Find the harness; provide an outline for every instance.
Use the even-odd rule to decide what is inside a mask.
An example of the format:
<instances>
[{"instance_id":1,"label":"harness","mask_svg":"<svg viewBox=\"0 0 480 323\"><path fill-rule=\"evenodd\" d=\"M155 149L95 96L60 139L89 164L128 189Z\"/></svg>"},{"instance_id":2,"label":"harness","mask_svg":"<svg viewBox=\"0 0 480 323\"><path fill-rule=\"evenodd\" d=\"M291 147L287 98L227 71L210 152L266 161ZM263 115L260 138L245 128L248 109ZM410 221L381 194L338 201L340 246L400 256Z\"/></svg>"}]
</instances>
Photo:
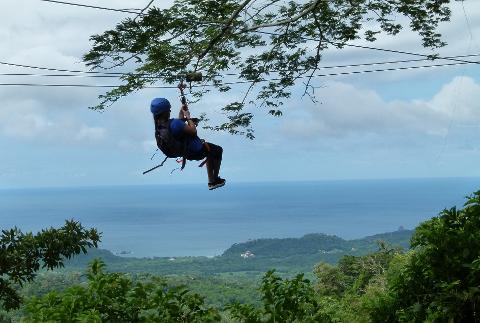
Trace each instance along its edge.
<instances>
[{"instance_id":1,"label":"harness","mask_svg":"<svg viewBox=\"0 0 480 323\"><path fill-rule=\"evenodd\" d=\"M170 121L159 125L155 124L155 135L158 147L166 156L162 163L150 169L143 172L144 175L160 167L162 167L168 158L177 158L177 163L178 162L182 163L180 170L184 169L186 165L188 150L188 141L184 138L177 138L171 134L170 129ZM188 111L188 106L184 91L187 86L182 78L177 88L180 90L180 100L182 104L182 108L184 111ZM201 73L191 73L186 75L186 81L190 83L193 81L201 81L202 77ZM202 139L203 146L207 153L207 157L199 164L199 167L203 167L207 162L210 156L211 150L208 144ZM200 120L197 118L191 118L191 119L197 127ZM181 161L178 160L181 156ZM174 169L171 173L173 173Z\"/></svg>"},{"instance_id":2,"label":"harness","mask_svg":"<svg viewBox=\"0 0 480 323\"><path fill-rule=\"evenodd\" d=\"M188 141L186 137L182 137L180 138L175 136L171 133L170 128L171 120L163 123L155 124L155 136L158 148L165 154L166 158L177 158L181 157L183 160L181 170L185 167L187 152L188 154Z\"/></svg>"}]
</instances>

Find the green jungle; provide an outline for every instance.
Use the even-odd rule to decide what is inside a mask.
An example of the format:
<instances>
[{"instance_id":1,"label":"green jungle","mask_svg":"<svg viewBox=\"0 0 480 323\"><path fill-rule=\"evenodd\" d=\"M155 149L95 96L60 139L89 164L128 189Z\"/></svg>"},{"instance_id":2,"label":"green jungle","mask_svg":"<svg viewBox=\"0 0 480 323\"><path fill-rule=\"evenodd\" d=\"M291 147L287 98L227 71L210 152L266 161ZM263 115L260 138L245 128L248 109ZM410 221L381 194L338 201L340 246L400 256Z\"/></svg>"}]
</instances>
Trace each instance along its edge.
<instances>
[{"instance_id":1,"label":"green jungle","mask_svg":"<svg viewBox=\"0 0 480 323\"><path fill-rule=\"evenodd\" d=\"M2 231L0 255L1 262L0 295L3 305L0 315L1 322L477 322L480 302L480 191L469 196L463 208L446 209L437 216L419 225L414 231L402 230L349 241L337 237L320 234L310 234L298 239L260 239L234 245L218 257L140 258L119 257L106 250L95 249L101 238L95 229L85 229L77 222L67 221L64 227L57 229L46 229L35 235L15 229Z\"/></svg>"}]
</instances>

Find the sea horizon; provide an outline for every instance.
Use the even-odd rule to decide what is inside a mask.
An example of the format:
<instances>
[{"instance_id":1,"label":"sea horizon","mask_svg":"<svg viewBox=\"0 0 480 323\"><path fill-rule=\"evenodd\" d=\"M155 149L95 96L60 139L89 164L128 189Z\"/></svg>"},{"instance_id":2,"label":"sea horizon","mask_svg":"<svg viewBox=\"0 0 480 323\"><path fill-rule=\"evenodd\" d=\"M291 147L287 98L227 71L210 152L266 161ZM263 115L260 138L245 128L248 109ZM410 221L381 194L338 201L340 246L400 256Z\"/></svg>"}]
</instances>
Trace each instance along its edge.
<instances>
[{"instance_id":1,"label":"sea horizon","mask_svg":"<svg viewBox=\"0 0 480 323\"><path fill-rule=\"evenodd\" d=\"M368 182L391 181L404 181L427 180L453 180L457 179L462 180L479 180L480 185L480 176L444 176L442 177L397 177L375 178L350 178L328 179L300 180L293 180L283 179L279 180L243 181L227 181L226 186L220 189L228 189L228 184L268 184L291 183L314 183L323 182L327 183L332 182ZM165 183L146 184L142 183L109 184L89 185L78 185L68 186L64 185L52 186L42 186L8 187L0 187L0 191L17 190L33 190L66 189L84 189L107 188L138 187L171 187L196 186L207 187L204 182L197 182Z\"/></svg>"},{"instance_id":2,"label":"sea horizon","mask_svg":"<svg viewBox=\"0 0 480 323\"><path fill-rule=\"evenodd\" d=\"M209 192L203 184L101 186L91 187L66 187L2 189L0 196L0 228L5 229L16 226L25 232L61 226L66 219L74 219L81 222L85 227L94 227L103 233L100 247L116 253L124 251L135 257L215 256L220 254L232 245L254 239L299 237L312 233L335 235L346 240L356 239L377 234L396 231L400 227L410 230L446 208L463 205L466 196L479 189L479 179L475 177L457 177L453 178L432 178L349 180L260 182L254 183L228 183L225 187Z\"/></svg>"}]
</instances>

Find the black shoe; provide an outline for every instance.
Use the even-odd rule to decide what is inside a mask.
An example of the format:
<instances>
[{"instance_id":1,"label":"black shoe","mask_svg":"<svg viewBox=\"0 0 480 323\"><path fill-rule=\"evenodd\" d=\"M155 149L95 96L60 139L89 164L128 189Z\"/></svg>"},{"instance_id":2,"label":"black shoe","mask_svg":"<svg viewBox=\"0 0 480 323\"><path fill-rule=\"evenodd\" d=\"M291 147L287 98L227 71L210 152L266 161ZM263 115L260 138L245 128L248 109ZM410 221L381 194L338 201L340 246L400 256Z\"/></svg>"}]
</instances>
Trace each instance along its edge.
<instances>
[{"instance_id":1,"label":"black shoe","mask_svg":"<svg viewBox=\"0 0 480 323\"><path fill-rule=\"evenodd\" d=\"M211 190L224 186L226 182L226 180L219 177L212 183L209 183L208 186L209 190Z\"/></svg>"}]
</instances>

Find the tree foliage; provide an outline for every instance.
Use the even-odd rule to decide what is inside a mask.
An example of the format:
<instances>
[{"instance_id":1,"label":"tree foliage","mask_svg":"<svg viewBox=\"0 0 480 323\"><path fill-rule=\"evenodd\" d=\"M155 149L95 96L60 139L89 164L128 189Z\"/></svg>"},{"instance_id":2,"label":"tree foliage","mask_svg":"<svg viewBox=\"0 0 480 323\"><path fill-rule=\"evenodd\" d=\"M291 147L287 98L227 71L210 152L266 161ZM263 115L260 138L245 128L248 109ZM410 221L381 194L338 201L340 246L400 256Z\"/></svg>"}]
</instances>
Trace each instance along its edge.
<instances>
[{"instance_id":1,"label":"tree foliage","mask_svg":"<svg viewBox=\"0 0 480 323\"><path fill-rule=\"evenodd\" d=\"M242 98L238 98L223 108L227 119L212 129L244 134L253 139L253 131L250 126L253 115L252 107L262 108L274 116L280 116L283 101L291 96L291 87L303 79L306 94L311 94L312 87L310 82L318 68L324 50L328 48L343 48L349 41L360 39L374 42L380 33L395 35L403 28L401 21L406 19L410 29L419 34L425 47L436 48L444 45L437 30L438 24L450 18L449 0L417 0L413 1L395 0L313 0L297 1L275 0L177 0L167 9L152 8L144 16L124 19L113 29L91 37L92 47L83 60L92 68L110 68L124 66L131 71L120 77L125 83L100 97L100 103L93 109L103 109L130 93L157 83L176 84L180 76L192 71L203 73L203 82L192 88L195 97L200 97L213 88L222 92L229 92L233 84L240 82L249 85ZM225 75L232 72L236 75Z\"/></svg>"},{"instance_id":2,"label":"tree foliage","mask_svg":"<svg viewBox=\"0 0 480 323\"><path fill-rule=\"evenodd\" d=\"M462 209L453 208L442 211L439 215L418 226L411 240L412 249L406 252L381 245L379 251L363 256L345 255L335 266L322 263L315 267L316 282L312 283L301 275L288 279L283 279L274 271L266 272L259 287L261 302L232 303L222 310L207 306L203 298L183 287L172 287L163 280L158 278L132 280L129 275L117 273L105 273L103 262L95 261L89 267L87 284L73 286L63 292L52 292L44 296L33 298L27 305L27 322L216 322L226 318L245 323L278 322L472 322L478 321L480 301L480 190L470 196ZM7 320L8 316L0 312L0 318ZM25 254L21 254L18 261L24 261Z\"/></svg>"},{"instance_id":3,"label":"tree foliage","mask_svg":"<svg viewBox=\"0 0 480 323\"><path fill-rule=\"evenodd\" d=\"M385 299L388 294L387 279L397 268L395 260L404 256L400 249L388 248L382 242L378 251L364 256L344 256L335 267L326 263L319 263L314 270L317 280L315 284L315 289L321 305L321 311L329 322L376 322L376 315L371 315L372 312L379 313L384 309L388 312L391 308L384 305ZM384 320L385 314L378 322L390 322L390 319Z\"/></svg>"},{"instance_id":4,"label":"tree foliage","mask_svg":"<svg viewBox=\"0 0 480 323\"><path fill-rule=\"evenodd\" d=\"M423 223L417 228L412 240L412 246L416 249L406 266L397 280L392 282L392 294L394 298L393 308L401 321L432 322L475 322L479 320L480 310L480 190L468 198L464 208L459 210L455 207L445 210L437 217Z\"/></svg>"},{"instance_id":5,"label":"tree foliage","mask_svg":"<svg viewBox=\"0 0 480 323\"><path fill-rule=\"evenodd\" d=\"M96 260L90 265L87 276L88 280L87 285L76 285L62 293L52 292L40 298L33 298L27 306L28 314L27 318L28 322L83 322L87 323L100 322L213 322L221 320L217 309L205 306L203 298L196 294L190 292L184 287L169 288L165 282L154 277L149 281L133 281L131 277L120 273L107 273L104 269L105 265L102 261Z\"/></svg>"},{"instance_id":6,"label":"tree foliage","mask_svg":"<svg viewBox=\"0 0 480 323\"><path fill-rule=\"evenodd\" d=\"M265 274L260 288L263 306L260 308L256 308L252 305L248 304L233 303L226 308L230 311L232 317L240 322L256 323L269 322L319 322L323 321L319 306L312 286L309 280L305 279L302 274L298 275L292 279L283 279L276 275L274 271L270 271Z\"/></svg>"},{"instance_id":7,"label":"tree foliage","mask_svg":"<svg viewBox=\"0 0 480 323\"><path fill-rule=\"evenodd\" d=\"M336 267L321 265L315 269L318 278L317 289L323 300L327 299L330 303L319 301L330 306L329 320L361 322L478 322L480 297L480 191L469 197L463 209L452 208L442 211L439 216L423 223L417 228L411 241L413 250L405 254L395 251L386 253L385 250L363 257L344 257Z\"/></svg>"},{"instance_id":8,"label":"tree foliage","mask_svg":"<svg viewBox=\"0 0 480 323\"><path fill-rule=\"evenodd\" d=\"M51 228L43 230L35 235L32 233L23 233L18 229L2 230L2 234L0 238L0 301L3 301L5 309L11 309L18 308L21 302L21 298L17 293L15 286L17 284L21 285L27 281L31 281L36 277L36 272L42 268L52 269L63 266L64 260L81 253L86 253L87 248L96 247L100 239L98 232L94 229L87 230L79 223L72 220L66 222L64 226L58 229Z\"/></svg>"}]
</instances>

